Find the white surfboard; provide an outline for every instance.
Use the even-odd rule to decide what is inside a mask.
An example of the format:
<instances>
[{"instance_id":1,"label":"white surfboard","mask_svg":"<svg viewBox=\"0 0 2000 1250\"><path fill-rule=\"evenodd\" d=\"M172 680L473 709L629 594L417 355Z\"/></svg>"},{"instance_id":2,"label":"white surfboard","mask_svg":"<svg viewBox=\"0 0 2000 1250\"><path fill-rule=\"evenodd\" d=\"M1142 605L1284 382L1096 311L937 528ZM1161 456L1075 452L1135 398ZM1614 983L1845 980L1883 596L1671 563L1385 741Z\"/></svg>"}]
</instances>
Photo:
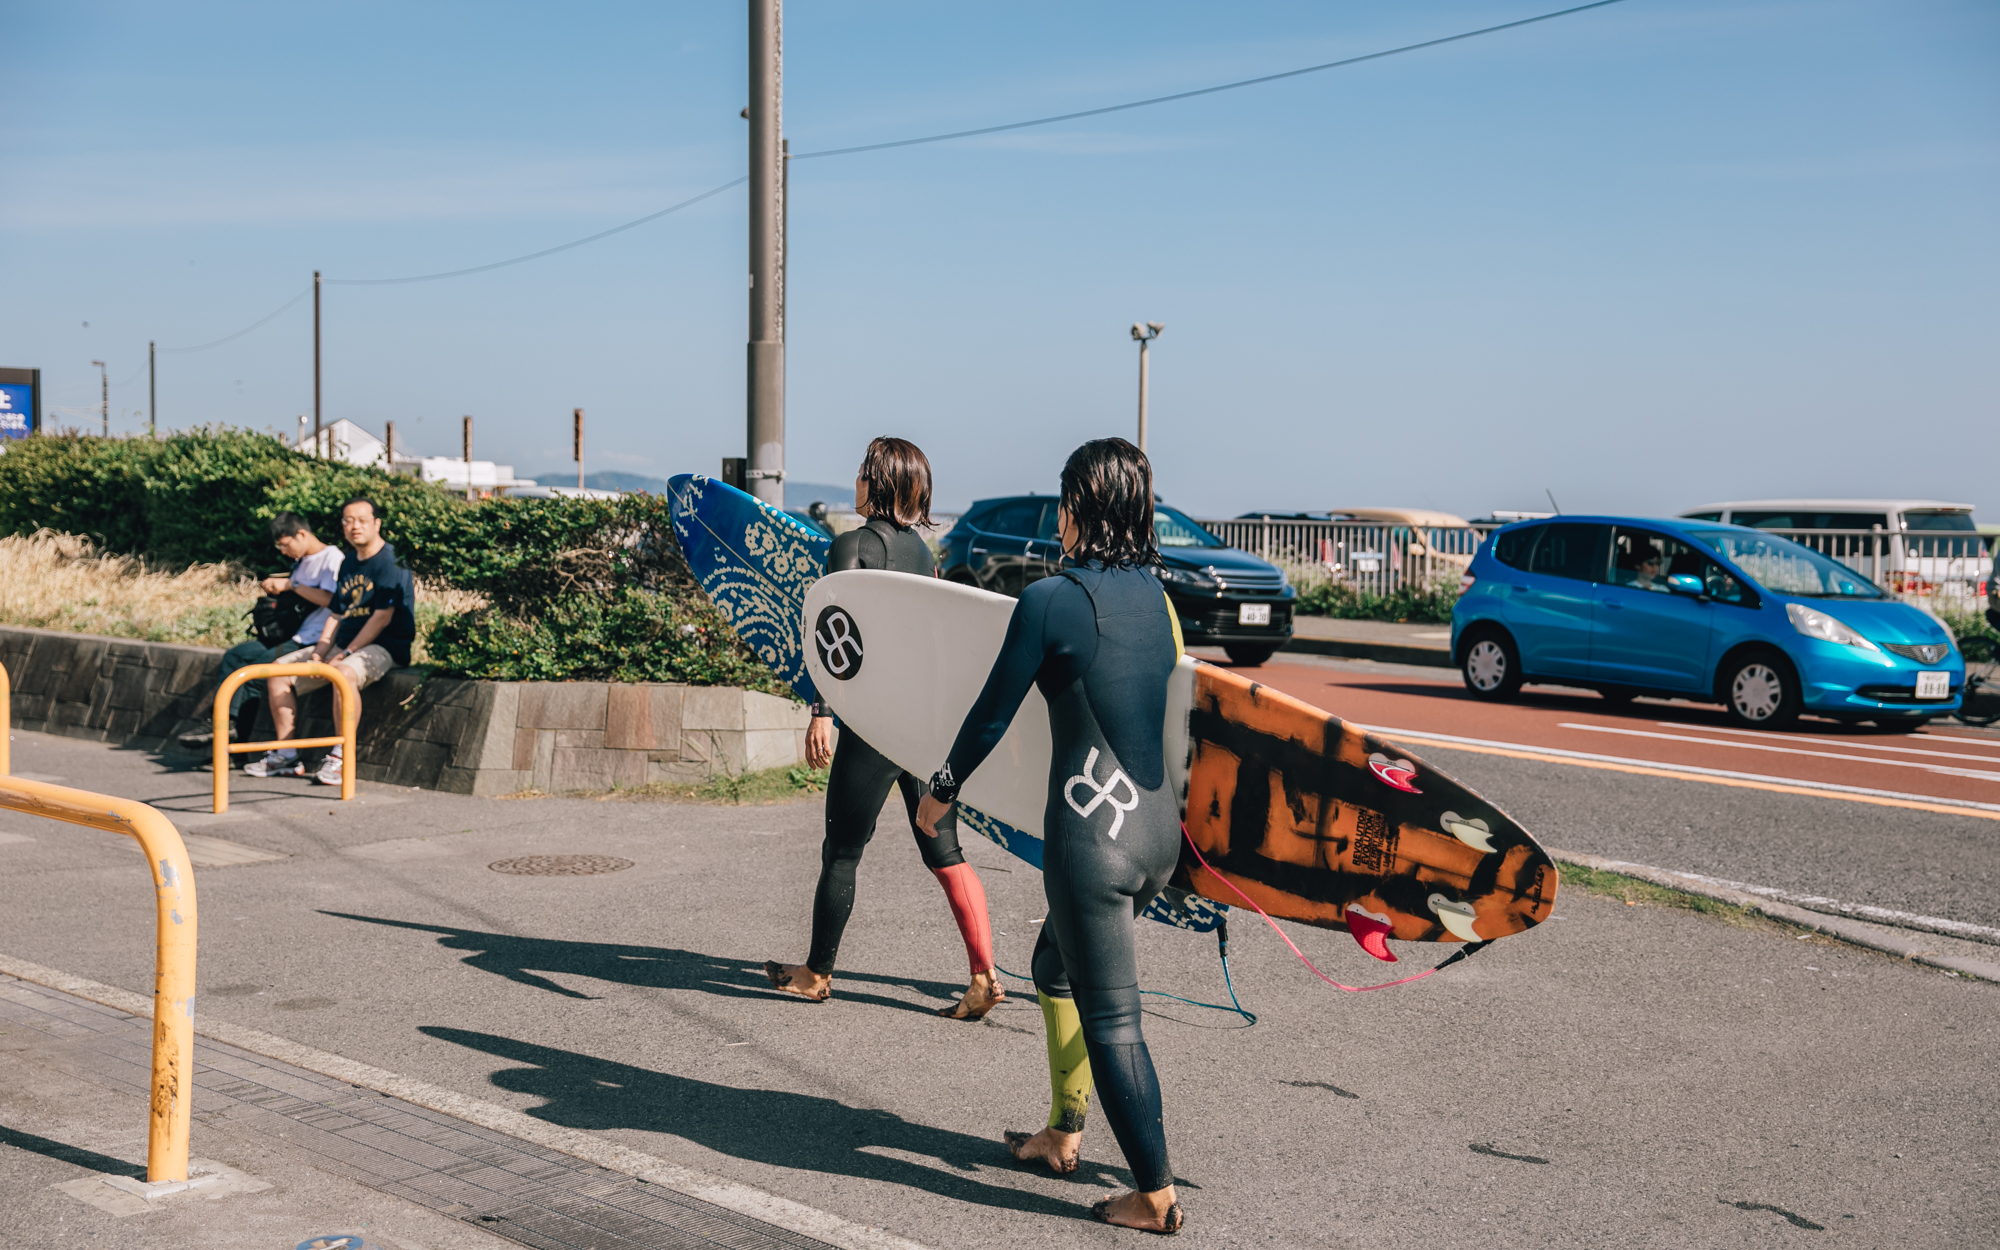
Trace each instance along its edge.
<instances>
[{"instance_id":1,"label":"white surfboard","mask_svg":"<svg viewBox=\"0 0 2000 1250\"><path fill-rule=\"evenodd\" d=\"M975 588L916 575L874 570L852 570L824 576L807 590L802 620L807 667L819 694L839 717L885 756L912 774L928 778L943 763L1002 646L1017 600ZM1035 837L1043 837L1050 772L1051 743L1046 702L1032 686L1003 739L961 790L961 800ZM1169 682L1165 746L1169 780L1184 803L1188 768L1188 720L1193 701L1195 660L1183 657Z\"/></svg>"}]
</instances>

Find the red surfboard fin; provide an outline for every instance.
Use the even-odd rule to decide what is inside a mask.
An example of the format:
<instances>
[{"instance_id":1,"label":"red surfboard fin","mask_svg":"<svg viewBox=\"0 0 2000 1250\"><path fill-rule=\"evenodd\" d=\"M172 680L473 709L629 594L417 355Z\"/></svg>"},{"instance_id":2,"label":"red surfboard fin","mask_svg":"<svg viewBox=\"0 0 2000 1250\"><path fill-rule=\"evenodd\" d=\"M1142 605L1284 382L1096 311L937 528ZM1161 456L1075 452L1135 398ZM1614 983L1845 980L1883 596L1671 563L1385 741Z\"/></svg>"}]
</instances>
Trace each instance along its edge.
<instances>
[{"instance_id":1,"label":"red surfboard fin","mask_svg":"<svg viewBox=\"0 0 2000 1250\"><path fill-rule=\"evenodd\" d=\"M1348 929L1362 949L1375 958L1385 962L1398 962L1397 958L1386 945L1391 926L1388 916L1372 913L1355 903L1350 903L1345 910L1344 917Z\"/></svg>"}]
</instances>

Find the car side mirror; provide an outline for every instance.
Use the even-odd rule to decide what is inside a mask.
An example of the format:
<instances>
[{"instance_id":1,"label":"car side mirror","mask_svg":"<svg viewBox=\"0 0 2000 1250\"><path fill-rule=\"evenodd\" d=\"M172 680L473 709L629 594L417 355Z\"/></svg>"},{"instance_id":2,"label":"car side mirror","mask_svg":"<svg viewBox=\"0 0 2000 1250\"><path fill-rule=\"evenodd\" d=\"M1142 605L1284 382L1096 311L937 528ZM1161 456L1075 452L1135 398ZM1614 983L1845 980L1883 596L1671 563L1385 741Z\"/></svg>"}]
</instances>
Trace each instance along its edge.
<instances>
[{"instance_id":1,"label":"car side mirror","mask_svg":"<svg viewBox=\"0 0 2000 1250\"><path fill-rule=\"evenodd\" d=\"M1691 574L1671 574L1665 580L1671 592L1703 597L1706 593L1705 585L1699 576Z\"/></svg>"}]
</instances>

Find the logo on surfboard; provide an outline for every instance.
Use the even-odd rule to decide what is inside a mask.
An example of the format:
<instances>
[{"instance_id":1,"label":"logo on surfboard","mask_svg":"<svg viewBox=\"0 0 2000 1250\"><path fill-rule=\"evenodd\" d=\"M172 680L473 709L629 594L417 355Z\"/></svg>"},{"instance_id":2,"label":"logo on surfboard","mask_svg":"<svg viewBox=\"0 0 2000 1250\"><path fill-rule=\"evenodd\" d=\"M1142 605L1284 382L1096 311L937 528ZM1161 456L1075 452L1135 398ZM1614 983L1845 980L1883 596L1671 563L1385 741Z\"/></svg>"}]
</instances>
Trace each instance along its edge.
<instances>
[{"instance_id":1,"label":"logo on surfboard","mask_svg":"<svg viewBox=\"0 0 2000 1250\"><path fill-rule=\"evenodd\" d=\"M864 659L864 649L860 633L851 615L839 605L829 605L819 615L814 632L814 643L823 666L829 675L841 681L852 679L858 672Z\"/></svg>"},{"instance_id":2,"label":"logo on surfboard","mask_svg":"<svg viewBox=\"0 0 2000 1250\"><path fill-rule=\"evenodd\" d=\"M1113 841L1117 838L1125 814L1137 808L1139 798L1135 786L1121 769L1114 769L1101 784L1095 780L1094 772L1100 751L1094 747L1089 752L1081 774L1072 776L1065 782L1063 793L1068 805L1087 820L1099 806L1108 802L1115 812L1108 834ZM1077 786L1088 787L1094 795L1087 804L1079 804L1072 793ZM1121 803L1113 792L1121 785L1128 800Z\"/></svg>"}]
</instances>

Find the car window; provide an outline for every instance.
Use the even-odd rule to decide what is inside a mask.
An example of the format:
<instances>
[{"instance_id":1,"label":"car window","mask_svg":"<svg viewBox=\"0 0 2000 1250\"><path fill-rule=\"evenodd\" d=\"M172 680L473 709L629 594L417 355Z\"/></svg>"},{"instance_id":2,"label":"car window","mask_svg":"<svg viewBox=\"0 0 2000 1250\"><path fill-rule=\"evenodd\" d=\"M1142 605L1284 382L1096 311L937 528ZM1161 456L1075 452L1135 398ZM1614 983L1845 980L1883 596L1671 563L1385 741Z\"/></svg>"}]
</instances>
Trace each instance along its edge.
<instances>
[{"instance_id":1,"label":"car window","mask_svg":"<svg viewBox=\"0 0 2000 1250\"><path fill-rule=\"evenodd\" d=\"M1598 542L1603 526L1593 524L1564 522L1545 525L1530 558L1529 571L1585 581L1595 580L1601 571L1597 564Z\"/></svg>"},{"instance_id":2,"label":"car window","mask_svg":"<svg viewBox=\"0 0 2000 1250\"><path fill-rule=\"evenodd\" d=\"M1045 500L1025 499L1001 504L979 523L979 528L986 532L1013 537L1029 538L1036 533Z\"/></svg>"},{"instance_id":3,"label":"car window","mask_svg":"<svg viewBox=\"0 0 2000 1250\"><path fill-rule=\"evenodd\" d=\"M1887 524L1887 514L1862 512L1819 512L1800 510L1780 510L1754 511L1738 510L1732 513L1732 523L1752 528L1787 530L1867 530Z\"/></svg>"},{"instance_id":4,"label":"car window","mask_svg":"<svg viewBox=\"0 0 2000 1250\"><path fill-rule=\"evenodd\" d=\"M1704 520L1713 522L1722 520L1722 513L1718 510L1717 511L1703 512L1684 514L1688 519Z\"/></svg>"},{"instance_id":5,"label":"car window","mask_svg":"<svg viewBox=\"0 0 2000 1250\"><path fill-rule=\"evenodd\" d=\"M1744 603L1748 593L1743 584L1720 565L1683 540L1663 533L1620 525L1613 530L1609 584L1655 593L1672 593L1666 579L1675 575L1690 575L1700 579L1705 593L1714 599L1737 604Z\"/></svg>"},{"instance_id":6,"label":"car window","mask_svg":"<svg viewBox=\"0 0 2000 1250\"><path fill-rule=\"evenodd\" d=\"M1194 521L1175 509L1161 505L1155 505L1155 526L1158 545L1163 548L1219 548L1227 545Z\"/></svg>"},{"instance_id":7,"label":"car window","mask_svg":"<svg viewBox=\"0 0 2000 1250\"><path fill-rule=\"evenodd\" d=\"M1037 539L1054 542L1060 540L1058 525L1059 506L1052 502L1043 508L1037 528L1034 535Z\"/></svg>"},{"instance_id":8,"label":"car window","mask_svg":"<svg viewBox=\"0 0 2000 1250\"><path fill-rule=\"evenodd\" d=\"M1544 526L1526 526L1501 531L1493 537L1493 557L1502 564L1517 569L1527 569L1529 555Z\"/></svg>"},{"instance_id":9,"label":"car window","mask_svg":"<svg viewBox=\"0 0 2000 1250\"><path fill-rule=\"evenodd\" d=\"M1851 568L1789 539L1762 536L1739 531L1702 529L1689 532L1725 555L1764 588L1775 593L1805 597L1883 599L1883 591Z\"/></svg>"}]
</instances>

